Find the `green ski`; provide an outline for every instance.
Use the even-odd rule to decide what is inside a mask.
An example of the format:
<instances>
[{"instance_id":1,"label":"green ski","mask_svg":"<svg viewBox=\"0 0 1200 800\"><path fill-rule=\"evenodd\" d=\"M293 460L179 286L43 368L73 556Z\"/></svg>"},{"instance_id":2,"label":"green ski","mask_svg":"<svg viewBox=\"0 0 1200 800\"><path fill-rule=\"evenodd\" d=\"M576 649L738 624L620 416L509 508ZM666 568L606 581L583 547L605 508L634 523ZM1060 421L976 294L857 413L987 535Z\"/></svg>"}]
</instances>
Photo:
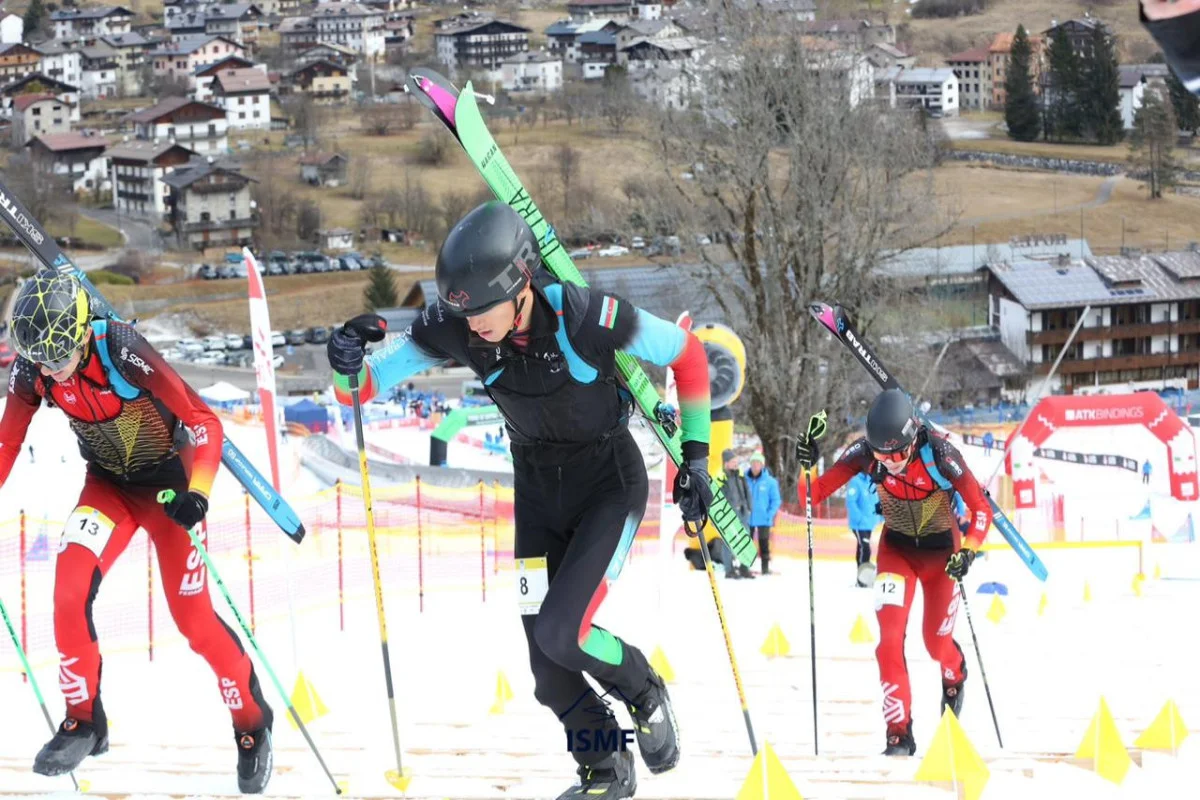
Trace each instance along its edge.
<instances>
[{"instance_id":1,"label":"green ski","mask_svg":"<svg viewBox=\"0 0 1200 800\"><path fill-rule=\"evenodd\" d=\"M457 139L497 198L514 208L526 219L540 243L543 264L561 281L586 286L586 282L500 150L481 116L472 86L469 82L461 93L445 78L432 70L421 69L410 72L406 88L435 115ZM681 462L681 447L673 415L666 412L657 391L636 360L628 354L617 352L616 364L627 389L676 465ZM714 499L709 513L714 526L740 563L748 567L754 563L757 551L750 534L724 496L719 482L714 478L712 484Z\"/></svg>"}]
</instances>

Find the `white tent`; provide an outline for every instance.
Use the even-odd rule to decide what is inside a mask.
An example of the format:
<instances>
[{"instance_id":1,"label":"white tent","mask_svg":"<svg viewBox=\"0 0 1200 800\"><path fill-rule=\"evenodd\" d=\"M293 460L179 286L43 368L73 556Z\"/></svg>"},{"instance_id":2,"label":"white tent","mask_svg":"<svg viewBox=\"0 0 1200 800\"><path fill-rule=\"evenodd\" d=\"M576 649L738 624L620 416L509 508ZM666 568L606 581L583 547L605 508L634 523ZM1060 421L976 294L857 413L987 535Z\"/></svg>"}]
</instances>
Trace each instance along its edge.
<instances>
[{"instance_id":1,"label":"white tent","mask_svg":"<svg viewBox=\"0 0 1200 800\"><path fill-rule=\"evenodd\" d=\"M198 393L207 403L218 406L224 406L247 402L250 397L250 393L224 381L220 381L208 387L199 390Z\"/></svg>"}]
</instances>

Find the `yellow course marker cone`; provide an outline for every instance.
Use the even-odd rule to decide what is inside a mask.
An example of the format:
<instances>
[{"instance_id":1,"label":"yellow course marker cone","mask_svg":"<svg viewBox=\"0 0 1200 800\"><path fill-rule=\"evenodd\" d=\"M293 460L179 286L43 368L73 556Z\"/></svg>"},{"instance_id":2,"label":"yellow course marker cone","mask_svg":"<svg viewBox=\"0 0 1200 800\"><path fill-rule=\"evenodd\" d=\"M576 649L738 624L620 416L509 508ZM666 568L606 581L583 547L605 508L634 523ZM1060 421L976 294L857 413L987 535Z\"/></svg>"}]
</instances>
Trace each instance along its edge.
<instances>
[{"instance_id":1,"label":"yellow course marker cone","mask_svg":"<svg viewBox=\"0 0 1200 800\"><path fill-rule=\"evenodd\" d=\"M495 699L493 704L489 711L490 714L500 714L504 712L506 704L514 698L514 693L504 672L500 670L497 675Z\"/></svg>"},{"instance_id":2,"label":"yellow course marker cone","mask_svg":"<svg viewBox=\"0 0 1200 800\"><path fill-rule=\"evenodd\" d=\"M1189 734L1175 701L1168 700L1149 727L1135 740L1134 746L1146 750L1154 750L1168 752L1174 755L1178 754L1179 747Z\"/></svg>"},{"instance_id":3,"label":"yellow course marker cone","mask_svg":"<svg viewBox=\"0 0 1200 800\"><path fill-rule=\"evenodd\" d=\"M1119 786L1126 776L1132 760L1121 740L1118 730L1105 700L1101 697L1099 706L1076 753L1074 758L1093 761L1093 771L1101 777Z\"/></svg>"},{"instance_id":4,"label":"yellow course marker cone","mask_svg":"<svg viewBox=\"0 0 1200 800\"><path fill-rule=\"evenodd\" d=\"M988 611L986 615L987 619L995 624L999 624L1006 614L1006 609L1001 599L999 594L994 594Z\"/></svg>"},{"instance_id":5,"label":"yellow course marker cone","mask_svg":"<svg viewBox=\"0 0 1200 800\"><path fill-rule=\"evenodd\" d=\"M779 624L775 622L770 629L766 639L759 651L768 658L773 658L787 656L790 652L790 644L784 635Z\"/></svg>"},{"instance_id":6,"label":"yellow course marker cone","mask_svg":"<svg viewBox=\"0 0 1200 800\"><path fill-rule=\"evenodd\" d=\"M676 679L674 671L665 654L661 646L656 646L649 661L650 665L661 678L667 683L674 683Z\"/></svg>"},{"instance_id":7,"label":"yellow course marker cone","mask_svg":"<svg viewBox=\"0 0 1200 800\"><path fill-rule=\"evenodd\" d=\"M802 796L768 742L764 742L763 746L756 756L741 788L736 796L736 800L803 800Z\"/></svg>"},{"instance_id":8,"label":"yellow course marker cone","mask_svg":"<svg viewBox=\"0 0 1200 800\"><path fill-rule=\"evenodd\" d=\"M306 724L328 713L328 709L324 704L311 682L300 672L297 676L296 682L291 696L291 700L302 722ZM288 719L293 729L298 729L295 720L289 714Z\"/></svg>"},{"instance_id":9,"label":"yellow course marker cone","mask_svg":"<svg viewBox=\"0 0 1200 800\"><path fill-rule=\"evenodd\" d=\"M859 614L856 619L849 636L851 642L855 644L869 644L875 641L874 636L870 628L863 615Z\"/></svg>"},{"instance_id":10,"label":"yellow course marker cone","mask_svg":"<svg viewBox=\"0 0 1200 800\"><path fill-rule=\"evenodd\" d=\"M964 800L977 800L990 777L990 771L972 744L951 710L947 708L940 721L933 740L914 777L915 782L950 783Z\"/></svg>"}]
</instances>

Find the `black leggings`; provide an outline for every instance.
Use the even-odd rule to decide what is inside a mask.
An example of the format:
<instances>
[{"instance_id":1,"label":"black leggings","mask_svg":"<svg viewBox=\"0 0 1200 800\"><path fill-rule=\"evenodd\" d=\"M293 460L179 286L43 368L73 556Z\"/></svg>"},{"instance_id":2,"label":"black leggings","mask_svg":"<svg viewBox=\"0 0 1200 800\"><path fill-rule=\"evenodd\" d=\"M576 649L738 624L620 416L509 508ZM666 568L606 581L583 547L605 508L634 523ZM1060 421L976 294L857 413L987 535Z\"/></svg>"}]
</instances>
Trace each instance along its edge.
<instances>
[{"instance_id":1,"label":"black leggings","mask_svg":"<svg viewBox=\"0 0 1200 800\"><path fill-rule=\"evenodd\" d=\"M855 530L854 533L857 539L857 548L856 561L859 566L869 562L871 557L871 545L870 543L872 532L871 530Z\"/></svg>"},{"instance_id":2,"label":"black leggings","mask_svg":"<svg viewBox=\"0 0 1200 800\"><path fill-rule=\"evenodd\" d=\"M617 579L646 507L648 484L642 455L626 429L608 439L585 448L560 465L545 465L546 451L525 453L526 448L514 445L515 558L546 557L549 587L538 614L523 616L537 700L556 714L567 732L617 727L615 719L599 717L595 709L604 706L584 677L585 671L598 681L614 703L634 700L649 686L650 668L642 652L590 622L613 580ZM573 752L579 764L593 764L609 755L604 752Z\"/></svg>"}]
</instances>

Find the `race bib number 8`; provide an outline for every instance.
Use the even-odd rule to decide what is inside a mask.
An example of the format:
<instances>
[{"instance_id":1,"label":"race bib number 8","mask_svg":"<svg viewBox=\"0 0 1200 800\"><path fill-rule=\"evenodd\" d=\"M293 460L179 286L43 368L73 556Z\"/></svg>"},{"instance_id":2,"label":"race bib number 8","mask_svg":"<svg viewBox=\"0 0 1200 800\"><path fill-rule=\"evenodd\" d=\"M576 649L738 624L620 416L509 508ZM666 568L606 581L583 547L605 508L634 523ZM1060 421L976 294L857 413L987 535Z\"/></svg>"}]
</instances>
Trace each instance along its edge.
<instances>
[{"instance_id":1,"label":"race bib number 8","mask_svg":"<svg viewBox=\"0 0 1200 800\"><path fill-rule=\"evenodd\" d=\"M548 591L548 580L547 561L545 557L516 559L516 584L518 605L522 615L537 615Z\"/></svg>"},{"instance_id":2,"label":"race bib number 8","mask_svg":"<svg viewBox=\"0 0 1200 800\"><path fill-rule=\"evenodd\" d=\"M905 577L896 573L882 572L876 576L874 587L875 591L875 606L877 611L888 605L903 607L905 600Z\"/></svg>"},{"instance_id":3,"label":"race bib number 8","mask_svg":"<svg viewBox=\"0 0 1200 800\"><path fill-rule=\"evenodd\" d=\"M115 525L111 519L95 508L88 506L80 506L75 509L66 522L60 542L59 553L72 543L81 545L91 550L99 560L113 532Z\"/></svg>"}]
</instances>

